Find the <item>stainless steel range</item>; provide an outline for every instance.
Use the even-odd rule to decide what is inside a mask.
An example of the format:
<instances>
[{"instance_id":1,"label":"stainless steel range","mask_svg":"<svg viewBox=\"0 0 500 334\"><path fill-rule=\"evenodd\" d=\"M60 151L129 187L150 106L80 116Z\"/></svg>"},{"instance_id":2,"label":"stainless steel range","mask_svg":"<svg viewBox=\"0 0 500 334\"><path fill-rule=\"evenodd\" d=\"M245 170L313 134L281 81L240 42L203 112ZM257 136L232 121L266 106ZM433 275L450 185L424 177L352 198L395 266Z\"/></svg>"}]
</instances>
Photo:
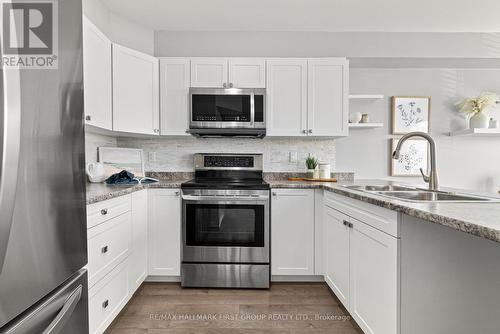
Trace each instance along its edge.
<instances>
[{"instance_id":1,"label":"stainless steel range","mask_svg":"<svg viewBox=\"0 0 500 334\"><path fill-rule=\"evenodd\" d=\"M183 228L182 270L181 274L183 287L215 287L268 288L270 280L269 254L270 196L269 185L262 179L262 154L195 154L195 179L182 184L182 194L183 210L182 214Z\"/></svg>"}]
</instances>

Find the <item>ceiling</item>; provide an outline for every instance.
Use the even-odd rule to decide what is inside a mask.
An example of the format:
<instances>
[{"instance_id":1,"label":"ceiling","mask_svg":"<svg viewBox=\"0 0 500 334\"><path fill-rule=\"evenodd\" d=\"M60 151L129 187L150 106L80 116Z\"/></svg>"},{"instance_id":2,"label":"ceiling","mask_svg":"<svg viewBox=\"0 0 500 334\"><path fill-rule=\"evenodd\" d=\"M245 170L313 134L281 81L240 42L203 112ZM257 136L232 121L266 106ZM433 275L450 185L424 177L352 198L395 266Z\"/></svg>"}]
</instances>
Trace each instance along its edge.
<instances>
[{"instance_id":1,"label":"ceiling","mask_svg":"<svg viewBox=\"0 0 500 334\"><path fill-rule=\"evenodd\" d=\"M414 32L500 32L500 1L495 0L324 0L200 0L101 0L110 10L127 19L154 30L195 30L226 31L328 31L332 32L343 31Z\"/></svg>"}]
</instances>

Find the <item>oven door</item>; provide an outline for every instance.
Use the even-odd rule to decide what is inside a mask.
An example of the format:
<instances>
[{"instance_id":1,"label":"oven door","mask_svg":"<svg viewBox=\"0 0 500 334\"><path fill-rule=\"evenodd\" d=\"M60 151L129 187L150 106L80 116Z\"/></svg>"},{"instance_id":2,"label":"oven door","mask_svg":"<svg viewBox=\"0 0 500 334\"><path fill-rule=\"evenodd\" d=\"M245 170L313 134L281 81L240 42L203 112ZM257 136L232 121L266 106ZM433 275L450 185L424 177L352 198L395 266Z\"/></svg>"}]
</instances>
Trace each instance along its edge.
<instances>
[{"instance_id":1,"label":"oven door","mask_svg":"<svg viewBox=\"0 0 500 334\"><path fill-rule=\"evenodd\" d=\"M269 263L269 190L217 190L183 189L183 262L241 263Z\"/></svg>"},{"instance_id":2,"label":"oven door","mask_svg":"<svg viewBox=\"0 0 500 334\"><path fill-rule=\"evenodd\" d=\"M190 129L242 129L265 128L265 117L264 113L265 103L265 89L240 89L232 88L228 89L210 88L190 88Z\"/></svg>"}]
</instances>

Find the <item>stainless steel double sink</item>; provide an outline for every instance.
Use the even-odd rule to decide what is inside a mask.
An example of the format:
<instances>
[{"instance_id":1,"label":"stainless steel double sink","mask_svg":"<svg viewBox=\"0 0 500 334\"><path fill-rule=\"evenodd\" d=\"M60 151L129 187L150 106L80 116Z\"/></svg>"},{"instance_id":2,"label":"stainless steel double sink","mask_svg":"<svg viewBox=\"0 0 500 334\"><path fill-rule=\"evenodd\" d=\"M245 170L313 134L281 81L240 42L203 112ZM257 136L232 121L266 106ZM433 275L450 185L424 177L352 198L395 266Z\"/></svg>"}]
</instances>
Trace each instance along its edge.
<instances>
[{"instance_id":1,"label":"stainless steel double sink","mask_svg":"<svg viewBox=\"0 0 500 334\"><path fill-rule=\"evenodd\" d=\"M415 187L391 184L389 185L346 185L345 187L351 190L355 190L374 194L399 200L413 202L456 202L458 203L463 202L467 203L486 202L500 202L500 198L481 196L460 193L441 191L432 191Z\"/></svg>"}]
</instances>

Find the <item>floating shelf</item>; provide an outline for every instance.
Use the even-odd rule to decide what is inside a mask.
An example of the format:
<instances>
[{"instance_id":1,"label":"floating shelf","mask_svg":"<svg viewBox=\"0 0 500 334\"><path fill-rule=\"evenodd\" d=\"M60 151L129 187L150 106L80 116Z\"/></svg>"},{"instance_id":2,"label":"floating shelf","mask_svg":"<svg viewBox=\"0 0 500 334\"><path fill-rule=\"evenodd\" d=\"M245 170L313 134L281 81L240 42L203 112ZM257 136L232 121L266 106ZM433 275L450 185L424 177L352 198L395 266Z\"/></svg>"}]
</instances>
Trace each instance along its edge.
<instances>
[{"instance_id":1,"label":"floating shelf","mask_svg":"<svg viewBox=\"0 0 500 334\"><path fill-rule=\"evenodd\" d=\"M382 123L349 123L349 128L352 129L367 129L380 128L384 126L384 124Z\"/></svg>"},{"instance_id":2,"label":"floating shelf","mask_svg":"<svg viewBox=\"0 0 500 334\"><path fill-rule=\"evenodd\" d=\"M448 134L451 136L478 136L476 137L483 136L500 136L500 131L499 127L494 129L467 129L451 132Z\"/></svg>"},{"instance_id":3,"label":"floating shelf","mask_svg":"<svg viewBox=\"0 0 500 334\"><path fill-rule=\"evenodd\" d=\"M350 96L349 94L349 99L353 100L358 99L356 100L366 99L364 100L371 99L380 99L384 98L384 95L378 94L351 94Z\"/></svg>"}]
</instances>

